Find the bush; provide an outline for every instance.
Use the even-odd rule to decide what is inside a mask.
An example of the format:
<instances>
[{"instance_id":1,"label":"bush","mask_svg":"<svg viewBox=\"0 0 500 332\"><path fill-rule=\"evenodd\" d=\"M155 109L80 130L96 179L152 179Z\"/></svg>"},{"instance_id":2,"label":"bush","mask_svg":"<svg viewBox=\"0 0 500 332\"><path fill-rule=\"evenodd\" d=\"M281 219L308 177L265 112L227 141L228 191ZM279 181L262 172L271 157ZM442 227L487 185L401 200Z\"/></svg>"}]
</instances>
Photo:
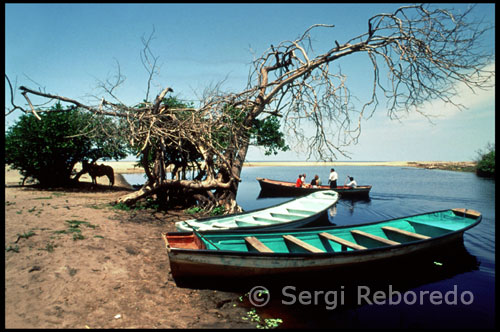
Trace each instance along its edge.
<instances>
[{"instance_id":1,"label":"bush","mask_svg":"<svg viewBox=\"0 0 500 332\"><path fill-rule=\"evenodd\" d=\"M495 149L494 145L488 144L487 148L487 152L479 152L480 155L479 158L476 169L476 175L483 177L495 177Z\"/></svg>"},{"instance_id":2,"label":"bush","mask_svg":"<svg viewBox=\"0 0 500 332\"><path fill-rule=\"evenodd\" d=\"M74 165L78 162L86 159L93 160L103 157L119 159L126 156L125 151L118 149L105 151L106 144L101 137L90 137L81 133L84 129L88 130L95 126L97 121L92 114L72 109L63 109L58 102L50 111L39 113L41 121L31 114L22 115L17 123L7 130L5 145L5 163L9 165L14 169L19 170L22 176L36 179L41 186L64 186L71 183L71 176Z\"/></svg>"}]
</instances>

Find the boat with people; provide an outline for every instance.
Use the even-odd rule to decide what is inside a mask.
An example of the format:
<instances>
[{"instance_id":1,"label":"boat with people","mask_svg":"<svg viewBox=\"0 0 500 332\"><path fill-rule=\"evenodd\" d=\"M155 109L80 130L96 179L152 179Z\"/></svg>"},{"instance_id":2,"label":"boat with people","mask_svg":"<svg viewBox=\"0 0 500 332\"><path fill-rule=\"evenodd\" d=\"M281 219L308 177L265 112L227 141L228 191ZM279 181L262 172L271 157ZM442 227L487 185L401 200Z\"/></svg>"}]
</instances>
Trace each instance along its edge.
<instances>
[{"instance_id":1,"label":"boat with people","mask_svg":"<svg viewBox=\"0 0 500 332\"><path fill-rule=\"evenodd\" d=\"M205 231L226 229L241 230L246 230L256 228L276 229L302 227L307 225L327 215L327 210L336 204L339 198L339 194L331 190L314 192L302 197L297 198L274 206L245 212L227 215L194 219L176 222L175 225L178 231Z\"/></svg>"},{"instance_id":2,"label":"boat with people","mask_svg":"<svg viewBox=\"0 0 500 332\"><path fill-rule=\"evenodd\" d=\"M324 185L314 186L309 185L300 187L296 187L294 182L266 179L268 178L256 178L260 185L262 196L267 197L288 197L304 195L314 192L325 190L333 190L339 193L341 198L368 197L372 186L370 185L357 185L356 187L340 186L333 188Z\"/></svg>"},{"instance_id":3,"label":"boat with people","mask_svg":"<svg viewBox=\"0 0 500 332\"><path fill-rule=\"evenodd\" d=\"M370 223L344 226L313 227L298 229L276 230L254 230L246 232L219 231L213 232L171 232L162 234L166 247L173 277L177 279L187 278L226 277L252 277L324 271L340 267L358 267L365 264L386 262L394 258L409 259L415 255L426 253L433 255L443 246L463 242L463 233L481 222L482 217L479 212L462 208L431 212Z\"/></svg>"}]
</instances>

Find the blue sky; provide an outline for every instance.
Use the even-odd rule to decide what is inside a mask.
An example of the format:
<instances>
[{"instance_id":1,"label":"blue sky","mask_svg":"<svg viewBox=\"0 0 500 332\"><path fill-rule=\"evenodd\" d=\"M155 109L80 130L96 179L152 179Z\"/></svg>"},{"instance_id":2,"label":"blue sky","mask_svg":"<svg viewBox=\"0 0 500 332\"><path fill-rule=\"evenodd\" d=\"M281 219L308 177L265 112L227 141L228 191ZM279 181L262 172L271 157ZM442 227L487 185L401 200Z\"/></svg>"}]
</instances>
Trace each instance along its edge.
<instances>
[{"instance_id":1,"label":"blue sky","mask_svg":"<svg viewBox=\"0 0 500 332\"><path fill-rule=\"evenodd\" d=\"M364 4L5 4L5 71L13 83L33 88L41 87L47 92L92 102L91 96L103 96L96 88L98 79L102 81L114 75L117 61L127 80L118 93L122 101L133 105L145 97L147 74L140 61L141 37L148 36L155 28L155 36L151 46L161 66L160 74L153 83L152 93L156 94L166 86L172 87L175 95L182 99L196 101L206 88L224 80L223 89L237 92L245 88L252 58L260 55L272 44L295 39L314 23L334 24L336 28L314 36L317 54L331 46L334 40L345 41L366 31L367 20L377 13L392 12L398 8L398 4ZM439 115L432 124L422 117L412 115L401 123L388 120L382 106L373 118L363 122L359 143L347 149L353 161L440 160L459 161L476 159L478 150L495 141L495 95L493 90L473 94L465 89L460 101L469 109L459 112L437 102L429 104L429 110ZM352 93L362 95L366 71L359 62L347 58L338 64L349 77L348 82ZM290 152L267 158L259 149L250 149L247 160L304 160L303 153ZM473 13L494 25L494 4L479 4ZM6 126L13 125L19 113L6 116ZM494 33L487 36L490 45L494 48ZM468 4L453 4L458 9L465 9ZM24 104L22 96L16 95L16 103ZM9 103L6 89L6 106Z\"/></svg>"}]
</instances>

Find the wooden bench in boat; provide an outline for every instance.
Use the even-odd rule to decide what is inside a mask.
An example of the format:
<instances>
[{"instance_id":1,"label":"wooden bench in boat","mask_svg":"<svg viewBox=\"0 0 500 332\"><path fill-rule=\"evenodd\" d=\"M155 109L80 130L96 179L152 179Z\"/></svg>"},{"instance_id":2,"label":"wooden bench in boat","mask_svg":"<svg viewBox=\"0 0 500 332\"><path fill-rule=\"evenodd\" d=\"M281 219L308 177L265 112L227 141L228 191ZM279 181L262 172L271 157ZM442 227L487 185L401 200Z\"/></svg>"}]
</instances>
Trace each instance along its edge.
<instances>
[{"instance_id":1,"label":"wooden bench in boat","mask_svg":"<svg viewBox=\"0 0 500 332\"><path fill-rule=\"evenodd\" d=\"M251 236L250 237L246 237L244 238L246 243L256 250L260 252L274 252L263 243L255 237Z\"/></svg>"},{"instance_id":2,"label":"wooden bench in boat","mask_svg":"<svg viewBox=\"0 0 500 332\"><path fill-rule=\"evenodd\" d=\"M467 209L461 208L455 208L457 209L452 209L452 211L458 214L461 214L465 216L470 218L474 218L474 219L480 216L482 214L474 210Z\"/></svg>"},{"instance_id":3,"label":"wooden bench in boat","mask_svg":"<svg viewBox=\"0 0 500 332\"><path fill-rule=\"evenodd\" d=\"M315 253L323 253L324 251L301 240L297 238L292 235L283 235L283 237L285 240L290 242L310 252Z\"/></svg>"},{"instance_id":4,"label":"wooden bench in boat","mask_svg":"<svg viewBox=\"0 0 500 332\"><path fill-rule=\"evenodd\" d=\"M422 240L429 239L430 237L425 235L412 232L389 226L385 226L381 229L388 231L404 235L418 240Z\"/></svg>"},{"instance_id":5,"label":"wooden bench in boat","mask_svg":"<svg viewBox=\"0 0 500 332\"><path fill-rule=\"evenodd\" d=\"M356 250L362 250L367 248L365 247L357 244L341 238L325 232L321 232L323 233L319 233L319 236L328 240L334 241L335 242L341 244L341 250L344 251L348 249L346 248L350 248Z\"/></svg>"},{"instance_id":6,"label":"wooden bench in boat","mask_svg":"<svg viewBox=\"0 0 500 332\"><path fill-rule=\"evenodd\" d=\"M358 230L351 230L351 233L354 234L364 237L368 238L377 242L379 242L388 245L398 245L401 243L387 239L371 234Z\"/></svg>"}]
</instances>

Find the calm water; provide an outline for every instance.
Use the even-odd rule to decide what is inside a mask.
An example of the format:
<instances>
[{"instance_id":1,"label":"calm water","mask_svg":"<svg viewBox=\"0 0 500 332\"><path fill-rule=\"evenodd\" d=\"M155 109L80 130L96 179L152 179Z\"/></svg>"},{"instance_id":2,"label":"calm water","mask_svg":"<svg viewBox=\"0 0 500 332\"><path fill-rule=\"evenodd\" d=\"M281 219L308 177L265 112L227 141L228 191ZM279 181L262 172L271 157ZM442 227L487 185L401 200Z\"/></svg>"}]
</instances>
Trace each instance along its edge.
<instances>
[{"instance_id":1,"label":"calm water","mask_svg":"<svg viewBox=\"0 0 500 332\"><path fill-rule=\"evenodd\" d=\"M324 327L333 328L366 327L471 328L494 327L495 298L495 181L479 178L475 174L448 171L393 167L359 166L335 166L339 176L339 184L343 183L347 175L354 176L359 185L368 184L373 186L369 200L340 200L337 204L336 213L329 221L338 225L347 225L371 222L438 210L463 207L481 212L484 218L480 224L465 233L463 251L459 248L443 257L439 257L431 267L417 265L407 262L404 268L392 267L390 272L384 275L384 282L374 285L370 283L380 268L374 267L372 279L369 271L365 271L346 281L336 276L325 276L331 283L315 283L321 276L310 276L309 287L295 286L286 290L270 290L271 301L257 311L264 316L283 319L282 327ZM252 167L244 168L237 198L239 204L247 211L277 204L291 198L259 198L260 187L255 177L294 181L299 173L306 173L308 183L317 173L325 184L329 174L329 167ZM385 300L375 300L372 296L377 290L388 296ZM140 183L142 179L134 180L135 174L126 181ZM369 290L371 296L360 299L359 291L366 295ZM372 288L360 288L368 284ZM401 295L399 303L396 291ZM438 297L430 298L431 293Z\"/></svg>"}]
</instances>

